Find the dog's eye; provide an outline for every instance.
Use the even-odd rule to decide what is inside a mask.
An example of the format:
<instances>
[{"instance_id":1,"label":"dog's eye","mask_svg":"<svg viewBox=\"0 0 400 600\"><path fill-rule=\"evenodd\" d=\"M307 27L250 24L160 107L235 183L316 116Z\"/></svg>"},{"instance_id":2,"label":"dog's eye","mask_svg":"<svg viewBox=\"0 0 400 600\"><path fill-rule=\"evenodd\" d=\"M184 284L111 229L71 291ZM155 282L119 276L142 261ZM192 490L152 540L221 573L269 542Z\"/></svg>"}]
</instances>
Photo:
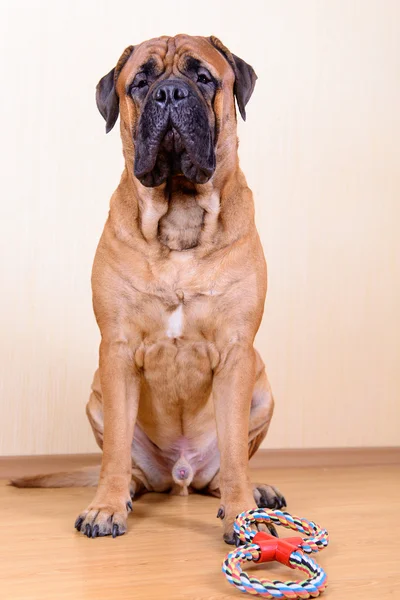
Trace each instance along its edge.
<instances>
[{"instance_id":1,"label":"dog's eye","mask_svg":"<svg viewBox=\"0 0 400 600\"><path fill-rule=\"evenodd\" d=\"M138 89L142 89L148 86L148 83L146 74L142 72L143 73L138 73L135 77L132 83L131 90Z\"/></svg>"},{"instance_id":2,"label":"dog's eye","mask_svg":"<svg viewBox=\"0 0 400 600\"><path fill-rule=\"evenodd\" d=\"M198 72L197 82L199 83L206 84L210 83L212 80L211 76L206 69L200 69Z\"/></svg>"}]
</instances>

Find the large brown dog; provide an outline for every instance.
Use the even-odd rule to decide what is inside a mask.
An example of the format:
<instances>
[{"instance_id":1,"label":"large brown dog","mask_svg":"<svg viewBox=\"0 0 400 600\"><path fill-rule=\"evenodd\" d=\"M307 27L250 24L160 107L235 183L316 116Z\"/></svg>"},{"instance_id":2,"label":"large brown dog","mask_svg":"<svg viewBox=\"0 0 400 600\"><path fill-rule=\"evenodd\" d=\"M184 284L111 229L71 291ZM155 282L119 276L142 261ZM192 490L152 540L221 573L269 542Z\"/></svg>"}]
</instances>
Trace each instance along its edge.
<instances>
[{"instance_id":1,"label":"large brown dog","mask_svg":"<svg viewBox=\"0 0 400 600\"><path fill-rule=\"evenodd\" d=\"M112 198L109 216L95 256L92 279L94 312L101 332L99 369L95 375L87 413L103 455L98 489L92 502L76 521L76 529L90 537L124 534L133 495L148 491L181 493L198 490L220 497L225 542L234 542L232 524L237 514L254 506L283 507L286 500L271 486L249 483L248 458L253 455L266 435L273 410L273 399L263 363L253 344L263 313L267 284L265 259L255 225L252 194L239 167L235 96L242 118L257 79L252 67L231 53L218 39L180 35L154 39L126 49L115 67L97 85L97 104L109 131L120 116L125 167L119 185ZM94 484L89 472L68 478L53 476L17 481L16 485L71 485Z\"/></svg>"}]
</instances>

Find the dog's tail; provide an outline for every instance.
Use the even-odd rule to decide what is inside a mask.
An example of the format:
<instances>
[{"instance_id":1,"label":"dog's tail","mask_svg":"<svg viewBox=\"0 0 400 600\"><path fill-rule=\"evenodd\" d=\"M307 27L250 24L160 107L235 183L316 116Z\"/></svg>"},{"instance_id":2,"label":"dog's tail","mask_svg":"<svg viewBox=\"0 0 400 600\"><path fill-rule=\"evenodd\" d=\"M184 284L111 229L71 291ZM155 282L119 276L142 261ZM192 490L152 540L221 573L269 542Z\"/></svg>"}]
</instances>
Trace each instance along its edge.
<instances>
[{"instance_id":1,"label":"dog's tail","mask_svg":"<svg viewBox=\"0 0 400 600\"><path fill-rule=\"evenodd\" d=\"M20 488L53 488L76 487L85 487L96 486L99 479L100 469L100 465L95 465L68 472L61 472L42 475L29 476L13 479L10 481L10 485Z\"/></svg>"}]
</instances>

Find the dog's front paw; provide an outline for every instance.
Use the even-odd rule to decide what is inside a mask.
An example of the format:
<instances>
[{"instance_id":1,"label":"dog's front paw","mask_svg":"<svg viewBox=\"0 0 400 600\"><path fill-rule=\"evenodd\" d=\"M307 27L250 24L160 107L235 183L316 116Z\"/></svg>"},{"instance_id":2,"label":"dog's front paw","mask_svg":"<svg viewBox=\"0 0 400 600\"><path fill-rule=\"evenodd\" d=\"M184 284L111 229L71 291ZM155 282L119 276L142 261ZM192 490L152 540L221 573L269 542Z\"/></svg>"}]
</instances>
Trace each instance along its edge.
<instances>
[{"instance_id":1,"label":"dog's front paw","mask_svg":"<svg viewBox=\"0 0 400 600\"><path fill-rule=\"evenodd\" d=\"M79 515L75 522L75 527L78 531L91 538L110 535L114 538L124 534L127 529L127 518L128 514L132 509L132 505L131 500L115 501L107 503L101 502L96 502L96 497L92 504L84 511Z\"/></svg>"},{"instance_id":2,"label":"dog's front paw","mask_svg":"<svg viewBox=\"0 0 400 600\"><path fill-rule=\"evenodd\" d=\"M286 500L277 488L268 485L260 484L256 484L253 488L253 495L254 499L247 499L239 503L238 502L222 505L219 510L217 516L222 519L224 531L223 536L224 541L228 544L237 545L239 542L238 538L233 529L233 524L237 516L241 513L248 510L254 509L256 505L261 508L280 509L286 507ZM251 526L256 531L262 531L269 532L278 538L278 534L273 524L265 524L261 523Z\"/></svg>"},{"instance_id":3,"label":"dog's front paw","mask_svg":"<svg viewBox=\"0 0 400 600\"><path fill-rule=\"evenodd\" d=\"M222 520L223 526L223 540L228 544L233 545L237 545L239 541L234 531L233 526L235 520L238 515L243 512L254 508L254 501L249 493L243 501L225 502L221 505L217 515Z\"/></svg>"}]
</instances>

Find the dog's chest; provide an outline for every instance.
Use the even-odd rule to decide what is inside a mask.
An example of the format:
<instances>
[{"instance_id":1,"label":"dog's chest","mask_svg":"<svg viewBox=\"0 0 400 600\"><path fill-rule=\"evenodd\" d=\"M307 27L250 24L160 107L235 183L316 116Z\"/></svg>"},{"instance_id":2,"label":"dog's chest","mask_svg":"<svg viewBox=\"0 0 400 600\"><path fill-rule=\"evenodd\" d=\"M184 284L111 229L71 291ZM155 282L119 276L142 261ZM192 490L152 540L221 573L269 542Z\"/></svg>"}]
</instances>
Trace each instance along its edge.
<instances>
[{"instance_id":1,"label":"dog's chest","mask_svg":"<svg viewBox=\"0 0 400 600\"><path fill-rule=\"evenodd\" d=\"M173 253L168 262L158 273L158 280L160 288L158 298L151 297L147 300L142 312L143 323L142 342L135 354L136 365L141 368L147 385L148 393L152 396L162 394L170 411L179 399L181 403L186 398L192 404L202 404L209 394L213 370L220 359L213 342L215 323L214 310L218 295L212 288L211 272L208 277L204 277L204 267L198 264L191 251Z\"/></svg>"},{"instance_id":2,"label":"dog's chest","mask_svg":"<svg viewBox=\"0 0 400 600\"><path fill-rule=\"evenodd\" d=\"M204 211L196 201L195 196L176 195L169 203L168 212L159 220L158 233L159 241L164 245L173 250L181 251L196 247L199 242L204 216Z\"/></svg>"},{"instance_id":3,"label":"dog's chest","mask_svg":"<svg viewBox=\"0 0 400 600\"><path fill-rule=\"evenodd\" d=\"M166 336L171 339L177 339L182 337L184 330L184 315L183 304L181 304L171 312L166 314L165 324L165 328Z\"/></svg>"},{"instance_id":4,"label":"dog's chest","mask_svg":"<svg viewBox=\"0 0 400 600\"><path fill-rule=\"evenodd\" d=\"M176 294L176 302L169 305L153 301L150 310L147 314L145 331L142 343L136 353L136 360L144 369L149 378L156 377L164 378L166 373L170 374L178 368L183 368L186 374L187 368L195 367L204 373L211 371L216 361L216 351L213 344L215 322L212 317L211 296L210 291L203 294L190 292L187 288L170 292L170 299Z\"/></svg>"}]
</instances>

